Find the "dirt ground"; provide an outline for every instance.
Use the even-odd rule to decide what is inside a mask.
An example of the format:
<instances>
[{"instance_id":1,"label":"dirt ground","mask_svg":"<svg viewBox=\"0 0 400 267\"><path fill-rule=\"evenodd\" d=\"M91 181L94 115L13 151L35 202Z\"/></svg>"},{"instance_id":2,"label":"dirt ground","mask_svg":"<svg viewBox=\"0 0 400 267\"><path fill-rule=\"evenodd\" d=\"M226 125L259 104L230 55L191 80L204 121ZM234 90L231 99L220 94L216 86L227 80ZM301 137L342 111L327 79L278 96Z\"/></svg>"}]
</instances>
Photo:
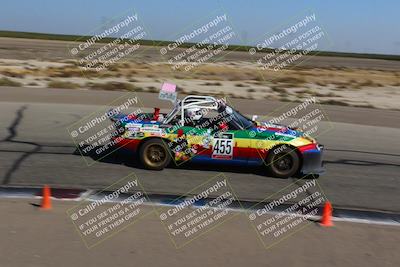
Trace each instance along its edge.
<instances>
[{"instance_id":1,"label":"dirt ground","mask_svg":"<svg viewBox=\"0 0 400 267\"><path fill-rule=\"evenodd\" d=\"M0 86L13 86L81 89L132 90L148 92L158 92L161 84L165 81L176 83L181 92L195 94L207 94L252 99L262 99L286 101L301 101L311 96L316 96L320 103L337 105L386 109L399 109L400 95L400 62L396 61L307 56L295 65L278 71L261 69L246 53L231 51L213 62L201 64L189 71L177 70L162 57L155 47L145 47L100 71L85 68L68 52L69 42L21 39L0 38Z\"/></svg>"}]
</instances>

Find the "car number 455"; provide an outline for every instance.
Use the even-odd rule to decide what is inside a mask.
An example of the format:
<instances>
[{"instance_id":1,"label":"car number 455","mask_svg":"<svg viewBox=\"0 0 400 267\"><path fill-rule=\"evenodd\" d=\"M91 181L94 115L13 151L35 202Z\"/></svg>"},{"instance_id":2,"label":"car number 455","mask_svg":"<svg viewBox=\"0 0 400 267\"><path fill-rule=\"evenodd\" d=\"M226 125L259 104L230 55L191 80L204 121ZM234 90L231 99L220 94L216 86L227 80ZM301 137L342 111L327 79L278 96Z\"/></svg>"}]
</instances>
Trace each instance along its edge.
<instances>
[{"instance_id":1,"label":"car number 455","mask_svg":"<svg viewBox=\"0 0 400 267\"><path fill-rule=\"evenodd\" d=\"M212 158L217 159L232 159L233 155L233 141L232 139L228 139L216 138L213 143L213 149Z\"/></svg>"}]
</instances>

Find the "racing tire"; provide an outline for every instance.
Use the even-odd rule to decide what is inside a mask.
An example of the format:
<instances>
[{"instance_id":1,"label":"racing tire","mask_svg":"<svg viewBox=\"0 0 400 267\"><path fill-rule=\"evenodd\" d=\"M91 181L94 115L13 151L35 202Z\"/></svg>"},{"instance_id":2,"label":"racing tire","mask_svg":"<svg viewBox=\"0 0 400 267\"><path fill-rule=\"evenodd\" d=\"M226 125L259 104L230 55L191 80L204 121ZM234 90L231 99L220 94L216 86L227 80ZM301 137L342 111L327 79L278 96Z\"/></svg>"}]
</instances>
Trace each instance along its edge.
<instances>
[{"instance_id":1,"label":"racing tire","mask_svg":"<svg viewBox=\"0 0 400 267\"><path fill-rule=\"evenodd\" d=\"M151 170L161 170L168 166L171 160L171 156L168 150L169 149L166 143L160 139L151 139L146 141L140 146L139 153L139 157L140 161L145 168Z\"/></svg>"},{"instance_id":2,"label":"racing tire","mask_svg":"<svg viewBox=\"0 0 400 267\"><path fill-rule=\"evenodd\" d=\"M283 178L288 178L294 175L298 172L300 164L300 159L294 148L281 146L279 146L270 150L266 159L268 173L274 177Z\"/></svg>"}]
</instances>

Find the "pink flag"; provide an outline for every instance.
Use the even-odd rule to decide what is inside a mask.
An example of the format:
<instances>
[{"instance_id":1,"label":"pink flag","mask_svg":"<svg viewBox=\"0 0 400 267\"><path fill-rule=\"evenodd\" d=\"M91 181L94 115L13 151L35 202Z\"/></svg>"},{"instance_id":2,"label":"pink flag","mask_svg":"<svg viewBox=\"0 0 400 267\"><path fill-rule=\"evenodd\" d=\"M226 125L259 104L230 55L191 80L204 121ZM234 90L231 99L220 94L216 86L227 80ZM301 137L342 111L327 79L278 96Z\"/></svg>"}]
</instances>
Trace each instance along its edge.
<instances>
[{"instance_id":1,"label":"pink flag","mask_svg":"<svg viewBox=\"0 0 400 267\"><path fill-rule=\"evenodd\" d=\"M162 85L161 89L162 91L172 93L176 91L176 85L171 83L167 83L165 81Z\"/></svg>"}]
</instances>

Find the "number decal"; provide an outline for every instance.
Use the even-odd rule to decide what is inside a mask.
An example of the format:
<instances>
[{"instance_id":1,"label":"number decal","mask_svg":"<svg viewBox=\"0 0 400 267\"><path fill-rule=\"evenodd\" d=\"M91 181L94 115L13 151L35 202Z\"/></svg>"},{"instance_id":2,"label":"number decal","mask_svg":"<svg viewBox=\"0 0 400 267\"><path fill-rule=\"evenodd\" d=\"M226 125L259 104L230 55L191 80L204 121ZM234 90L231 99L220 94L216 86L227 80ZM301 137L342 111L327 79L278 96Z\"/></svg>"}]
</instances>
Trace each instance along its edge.
<instances>
[{"instance_id":1,"label":"number decal","mask_svg":"<svg viewBox=\"0 0 400 267\"><path fill-rule=\"evenodd\" d=\"M231 134L225 134L225 136L214 138L213 143L213 149L212 158L215 159L232 159L233 155L233 146L234 144L233 139L233 135Z\"/></svg>"}]
</instances>

